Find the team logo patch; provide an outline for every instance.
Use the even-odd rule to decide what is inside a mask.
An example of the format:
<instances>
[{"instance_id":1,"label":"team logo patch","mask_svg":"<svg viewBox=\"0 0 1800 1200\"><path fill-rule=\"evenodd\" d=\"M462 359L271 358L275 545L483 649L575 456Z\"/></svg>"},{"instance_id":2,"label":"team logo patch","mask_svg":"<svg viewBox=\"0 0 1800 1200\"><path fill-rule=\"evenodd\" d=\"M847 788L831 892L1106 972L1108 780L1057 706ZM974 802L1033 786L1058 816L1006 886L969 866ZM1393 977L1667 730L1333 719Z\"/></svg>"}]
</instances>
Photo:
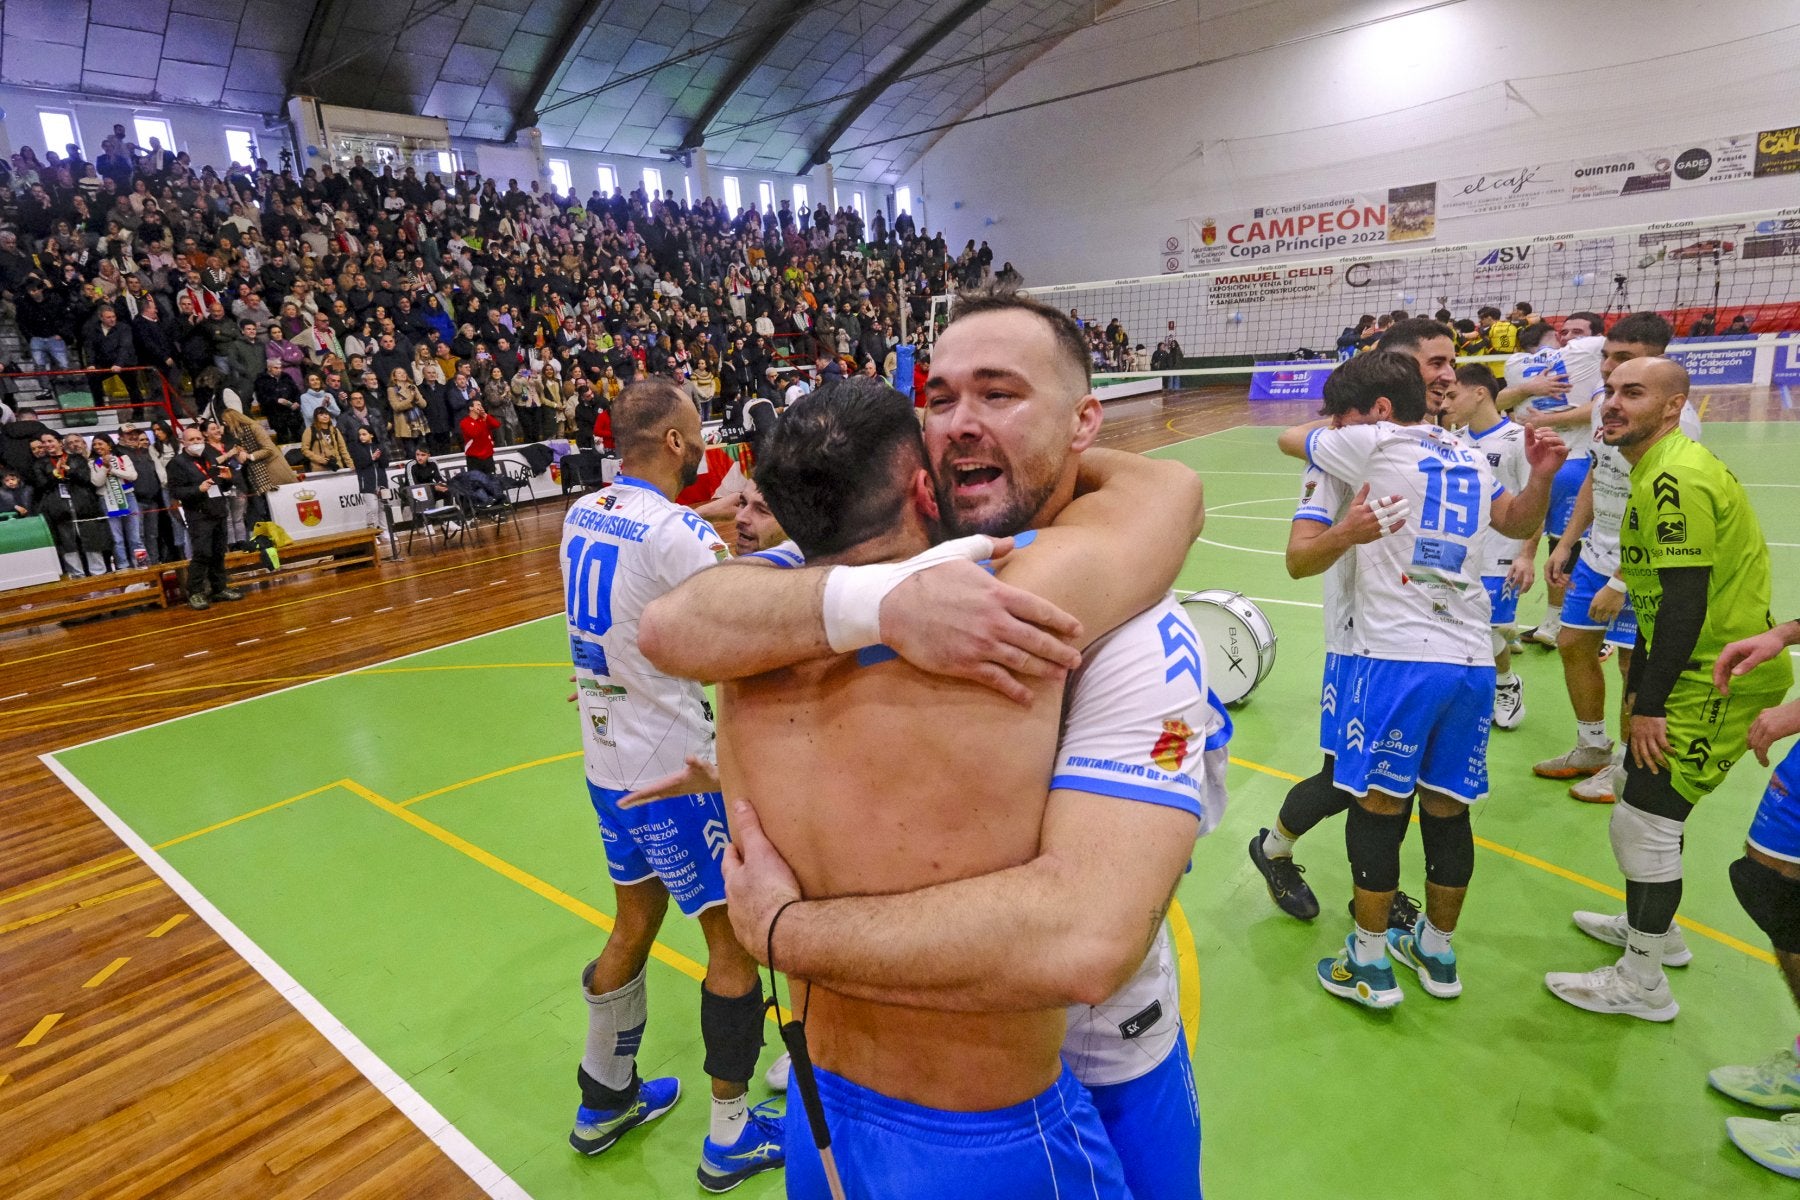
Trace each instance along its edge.
<instances>
[{"instance_id":1,"label":"team logo patch","mask_svg":"<svg viewBox=\"0 0 1800 1200\"><path fill-rule=\"evenodd\" d=\"M302 524L308 527L318 526L322 521L323 514L321 501L317 498L317 494L310 490L302 490L296 494L296 512Z\"/></svg>"},{"instance_id":2,"label":"team logo patch","mask_svg":"<svg viewBox=\"0 0 1800 1200\"><path fill-rule=\"evenodd\" d=\"M1305 484L1301 501L1303 505L1310 502L1317 488L1317 480L1309 480Z\"/></svg>"},{"instance_id":3,"label":"team logo patch","mask_svg":"<svg viewBox=\"0 0 1800 1200\"><path fill-rule=\"evenodd\" d=\"M1656 476L1652 481L1652 493L1657 508L1679 508L1681 504L1678 481L1672 474L1665 472Z\"/></svg>"},{"instance_id":4,"label":"team logo patch","mask_svg":"<svg viewBox=\"0 0 1800 1200\"><path fill-rule=\"evenodd\" d=\"M1690 742L1687 753L1681 757L1681 761L1697 770L1704 769L1711 753L1710 740L1704 737L1697 737Z\"/></svg>"},{"instance_id":5,"label":"team logo patch","mask_svg":"<svg viewBox=\"0 0 1800 1200\"><path fill-rule=\"evenodd\" d=\"M1119 1024L1120 1036L1127 1041L1141 1037L1161 1020L1163 1011L1160 1000L1154 1000L1148 1007Z\"/></svg>"},{"instance_id":6,"label":"team logo patch","mask_svg":"<svg viewBox=\"0 0 1800 1200\"><path fill-rule=\"evenodd\" d=\"M1678 512L1658 517L1656 529L1657 542L1662 545L1671 545L1685 543L1687 536L1685 516Z\"/></svg>"},{"instance_id":7,"label":"team logo patch","mask_svg":"<svg viewBox=\"0 0 1800 1200\"><path fill-rule=\"evenodd\" d=\"M1185 722L1178 720L1163 721L1163 731L1154 746L1151 757L1158 766L1172 774L1178 772L1188 753L1190 739L1193 735L1193 730Z\"/></svg>"}]
</instances>

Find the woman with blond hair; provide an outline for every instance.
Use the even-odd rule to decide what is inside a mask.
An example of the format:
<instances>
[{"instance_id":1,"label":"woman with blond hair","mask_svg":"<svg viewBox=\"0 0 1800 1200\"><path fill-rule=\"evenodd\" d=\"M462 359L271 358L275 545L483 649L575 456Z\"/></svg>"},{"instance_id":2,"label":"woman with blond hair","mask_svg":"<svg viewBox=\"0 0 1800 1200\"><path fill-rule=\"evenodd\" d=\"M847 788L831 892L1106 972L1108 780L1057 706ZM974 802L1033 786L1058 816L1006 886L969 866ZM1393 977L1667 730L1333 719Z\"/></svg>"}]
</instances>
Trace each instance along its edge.
<instances>
[{"instance_id":1,"label":"woman with blond hair","mask_svg":"<svg viewBox=\"0 0 1800 1200\"><path fill-rule=\"evenodd\" d=\"M391 371L387 382L386 399L393 421L394 435L408 456L420 445L424 443L430 431L424 397L406 367L396 366Z\"/></svg>"}]
</instances>

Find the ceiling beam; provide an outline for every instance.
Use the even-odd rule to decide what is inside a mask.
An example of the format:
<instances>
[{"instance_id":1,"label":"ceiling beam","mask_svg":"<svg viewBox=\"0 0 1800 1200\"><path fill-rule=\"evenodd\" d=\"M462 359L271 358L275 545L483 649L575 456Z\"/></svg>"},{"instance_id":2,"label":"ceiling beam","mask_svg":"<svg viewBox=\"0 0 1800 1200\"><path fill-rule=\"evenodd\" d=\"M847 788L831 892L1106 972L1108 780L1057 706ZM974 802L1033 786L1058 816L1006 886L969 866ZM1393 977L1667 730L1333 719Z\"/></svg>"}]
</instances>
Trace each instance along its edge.
<instances>
[{"instance_id":1,"label":"ceiling beam","mask_svg":"<svg viewBox=\"0 0 1800 1200\"><path fill-rule=\"evenodd\" d=\"M290 94L298 94L303 90L301 86L317 74L317 65L323 49L341 25L344 13L352 0L318 0L308 24L287 85Z\"/></svg>"},{"instance_id":2,"label":"ceiling beam","mask_svg":"<svg viewBox=\"0 0 1800 1200\"><path fill-rule=\"evenodd\" d=\"M553 80L566 61L579 47L606 0L583 0L575 17L565 26L536 68L529 87L519 106L514 112L505 140L511 142L520 128L535 124L538 119L538 106L543 100Z\"/></svg>"},{"instance_id":3,"label":"ceiling beam","mask_svg":"<svg viewBox=\"0 0 1800 1200\"><path fill-rule=\"evenodd\" d=\"M737 62L713 92L689 126L679 148L689 150L702 147L708 127L718 116L726 104L778 46L795 23L810 10L819 6L822 0L793 0L785 10L763 27L760 37L745 56Z\"/></svg>"},{"instance_id":4,"label":"ceiling beam","mask_svg":"<svg viewBox=\"0 0 1800 1200\"><path fill-rule=\"evenodd\" d=\"M928 51L987 5L991 0L966 0L935 23L892 63L862 88L836 116L822 137L817 141L800 173L805 174L830 160L832 146L885 91L910 71Z\"/></svg>"}]
</instances>

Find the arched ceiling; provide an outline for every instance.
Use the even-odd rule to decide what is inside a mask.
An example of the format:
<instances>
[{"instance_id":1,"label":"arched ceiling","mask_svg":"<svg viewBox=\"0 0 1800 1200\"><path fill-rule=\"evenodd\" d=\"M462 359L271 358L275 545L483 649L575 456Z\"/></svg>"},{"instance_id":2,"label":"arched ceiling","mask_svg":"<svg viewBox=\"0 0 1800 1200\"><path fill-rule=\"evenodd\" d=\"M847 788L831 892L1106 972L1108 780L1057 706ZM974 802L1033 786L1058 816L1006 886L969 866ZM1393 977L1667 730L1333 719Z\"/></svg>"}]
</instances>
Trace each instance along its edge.
<instances>
[{"instance_id":1,"label":"arched ceiling","mask_svg":"<svg viewBox=\"0 0 1800 1200\"><path fill-rule=\"evenodd\" d=\"M828 157L849 176L892 180L936 139L942 126L976 109L1004 80L1119 0L900 0L879 6L843 0L282 0L6 0L0 8L0 81L151 102L187 103L275 114L291 94L313 94L330 103L445 118L456 135L508 141L520 127L538 124L547 145L652 157L665 148L704 146L712 163L726 169L800 173Z\"/></svg>"}]
</instances>

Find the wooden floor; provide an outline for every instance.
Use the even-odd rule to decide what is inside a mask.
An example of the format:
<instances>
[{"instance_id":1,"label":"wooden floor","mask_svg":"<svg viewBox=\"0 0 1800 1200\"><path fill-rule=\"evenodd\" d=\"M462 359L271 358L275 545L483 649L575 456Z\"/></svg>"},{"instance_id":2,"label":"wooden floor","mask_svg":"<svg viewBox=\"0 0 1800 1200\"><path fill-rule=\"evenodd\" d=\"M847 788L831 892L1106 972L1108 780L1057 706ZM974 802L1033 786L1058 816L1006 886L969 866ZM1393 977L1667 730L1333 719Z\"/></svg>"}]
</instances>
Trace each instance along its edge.
<instances>
[{"instance_id":1,"label":"wooden floor","mask_svg":"<svg viewBox=\"0 0 1800 1200\"><path fill-rule=\"evenodd\" d=\"M498 629L556 611L561 601L556 549L561 507L554 501L520 519L518 535L433 555L423 545L405 562L251 589L245 602L206 611L155 610L0 638L0 928L0 1194L11 1200L297 1197L474 1197L477 1187L187 907L36 759L38 754ZM1111 405L1103 444L1142 450L1247 421L1249 408L1236 388ZM145 763L146 778L165 788L183 775L227 771L255 745L195 745L187 763ZM306 736L304 731L271 729L270 738Z\"/></svg>"}]
</instances>

